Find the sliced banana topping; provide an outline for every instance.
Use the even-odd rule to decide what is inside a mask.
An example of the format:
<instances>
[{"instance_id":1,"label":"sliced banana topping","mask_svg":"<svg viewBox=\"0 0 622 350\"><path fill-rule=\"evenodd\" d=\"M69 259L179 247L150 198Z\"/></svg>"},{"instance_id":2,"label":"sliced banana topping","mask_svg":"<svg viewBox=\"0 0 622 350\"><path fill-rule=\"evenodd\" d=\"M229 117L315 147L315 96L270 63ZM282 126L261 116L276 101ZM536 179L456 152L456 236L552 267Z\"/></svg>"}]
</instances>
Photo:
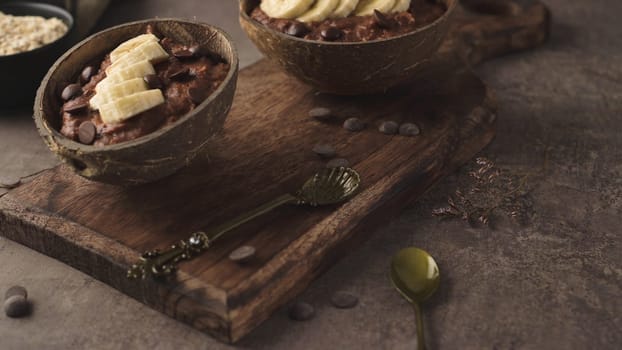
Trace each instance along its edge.
<instances>
[{"instance_id":1,"label":"sliced banana topping","mask_svg":"<svg viewBox=\"0 0 622 350\"><path fill-rule=\"evenodd\" d=\"M135 93L148 90L148 87L143 78L135 78L116 84L114 84L105 89L101 89L96 95L91 98L90 103L94 108L94 109L98 109L101 105L108 103L125 96L131 95Z\"/></svg>"},{"instance_id":2,"label":"sliced banana topping","mask_svg":"<svg viewBox=\"0 0 622 350\"><path fill-rule=\"evenodd\" d=\"M390 13L396 4L396 0L360 0L358 5L354 12L356 16L363 16L372 15L375 9L383 13Z\"/></svg>"},{"instance_id":3,"label":"sliced banana topping","mask_svg":"<svg viewBox=\"0 0 622 350\"><path fill-rule=\"evenodd\" d=\"M144 61L148 61L153 64L156 64L165 60L170 56L168 54L157 41L146 41L120 57L118 60L112 60L113 64L106 69L106 73L110 74L116 70L127 67L137 62Z\"/></svg>"},{"instance_id":4,"label":"sliced banana topping","mask_svg":"<svg viewBox=\"0 0 622 350\"><path fill-rule=\"evenodd\" d=\"M313 4L316 0L262 0L260 6L261 10L269 16L273 18L277 18L292 19L300 16L308 10Z\"/></svg>"},{"instance_id":5,"label":"sliced banana topping","mask_svg":"<svg viewBox=\"0 0 622 350\"><path fill-rule=\"evenodd\" d=\"M322 21L329 17L334 11L340 3L340 0L316 0L309 10L297 18L298 21L305 22L311 22Z\"/></svg>"},{"instance_id":6,"label":"sliced banana topping","mask_svg":"<svg viewBox=\"0 0 622 350\"><path fill-rule=\"evenodd\" d=\"M408 10L410 6L411 0L396 0L396 4L395 5L390 12L392 13L403 12Z\"/></svg>"},{"instance_id":7,"label":"sliced banana topping","mask_svg":"<svg viewBox=\"0 0 622 350\"><path fill-rule=\"evenodd\" d=\"M155 35L151 34L142 34L124 42L114 49L110 54L111 61L114 62L118 60L122 56L147 41L159 42L159 39Z\"/></svg>"},{"instance_id":8,"label":"sliced banana topping","mask_svg":"<svg viewBox=\"0 0 622 350\"><path fill-rule=\"evenodd\" d=\"M138 92L131 95L122 97L111 102L101 105L99 110L102 121L107 124L116 124L124 121L136 115L159 105L165 102L164 97L161 90L157 89Z\"/></svg>"},{"instance_id":9,"label":"sliced banana topping","mask_svg":"<svg viewBox=\"0 0 622 350\"><path fill-rule=\"evenodd\" d=\"M340 0L339 4L329 17L330 18L345 18L349 16L354 10L357 6L359 2L359 0Z\"/></svg>"}]
</instances>

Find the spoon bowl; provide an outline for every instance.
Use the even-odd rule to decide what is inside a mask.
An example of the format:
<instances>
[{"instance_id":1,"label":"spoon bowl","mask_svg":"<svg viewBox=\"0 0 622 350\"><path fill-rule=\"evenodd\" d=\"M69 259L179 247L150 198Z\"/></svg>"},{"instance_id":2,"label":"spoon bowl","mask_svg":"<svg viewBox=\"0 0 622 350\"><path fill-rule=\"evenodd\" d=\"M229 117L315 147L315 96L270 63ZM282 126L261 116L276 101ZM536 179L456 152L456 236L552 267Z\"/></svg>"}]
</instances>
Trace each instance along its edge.
<instances>
[{"instance_id":1,"label":"spoon bowl","mask_svg":"<svg viewBox=\"0 0 622 350\"><path fill-rule=\"evenodd\" d=\"M336 204L345 200L354 194L360 185L360 178L358 173L352 169L340 167L338 168L325 169L317 173L307 180L298 193L297 196L301 204L307 204L312 206Z\"/></svg>"},{"instance_id":2,"label":"spoon bowl","mask_svg":"<svg viewBox=\"0 0 622 350\"><path fill-rule=\"evenodd\" d=\"M391 264L391 272L390 274L392 283L397 290L413 307L415 311L417 327L417 349L421 350L425 349L423 322L421 311L419 304L429 298L438 288L440 281L440 275L438 267L433 257L423 250L414 247L411 247L400 250L393 258Z\"/></svg>"}]
</instances>

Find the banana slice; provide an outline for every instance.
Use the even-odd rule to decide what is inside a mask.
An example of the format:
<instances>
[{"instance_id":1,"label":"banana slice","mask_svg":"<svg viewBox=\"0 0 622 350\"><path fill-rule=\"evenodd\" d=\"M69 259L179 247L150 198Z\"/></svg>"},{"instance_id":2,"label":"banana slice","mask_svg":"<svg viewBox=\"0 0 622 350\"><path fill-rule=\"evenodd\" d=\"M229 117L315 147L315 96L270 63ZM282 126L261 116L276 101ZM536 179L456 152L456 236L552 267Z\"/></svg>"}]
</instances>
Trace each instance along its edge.
<instances>
[{"instance_id":1,"label":"banana slice","mask_svg":"<svg viewBox=\"0 0 622 350\"><path fill-rule=\"evenodd\" d=\"M114 49L110 54L111 61L114 62L118 60L119 58L133 49L148 41L153 41L158 42L159 40L155 35L151 34L142 34L124 42Z\"/></svg>"},{"instance_id":2,"label":"banana slice","mask_svg":"<svg viewBox=\"0 0 622 350\"><path fill-rule=\"evenodd\" d=\"M157 41L147 41L127 52L106 69L106 73L109 74L119 69L127 67L137 62L146 60L153 64L161 62L167 59L169 56L168 54Z\"/></svg>"},{"instance_id":3,"label":"banana slice","mask_svg":"<svg viewBox=\"0 0 622 350\"><path fill-rule=\"evenodd\" d=\"M97 84L96 89L99 92L101 88L106 88L111 85L135 78L141 78L146 75L155 74L155 70L153 66L150 62L145 60L146 61L141 61L120 69L116 70L109 75L104 79Z\"/></svg>"},{"instance_id":4,"label":"banana slice","mask_svg":"<svg viewBox=\"0 0 622 350\"><path fill-rule=\"evenodd\" d=\"M89 103L93 109L99 109L100 106L106 104L122 97L131 95L135 93L148 90L148 86L142 78L135 78L120 83L108 86L97 90L97 93L90 99Z\"/></svg>"},{"instance_id":5,"label":"banana slice","mask_svg":"<svg viewBox=\"0 0 622 350\"><path fill-rule=\"evenodd\" d=\"M359 0L340 0L339 4L329 17L330 18L345 18L349 16L354 10L357 6L359 2Z\"/></svg>"},{"instance_id":6,"label":"banana slice","mask_svg":"<svg viewBox=\"0 0 622 350\"><path fill-rule=\"evenodd\" d=\"M292 19L297 17L301 15L307 11L316 0L262 0L259 8L269 16L273 18L279 18Z\"/></svg>"},{"instance_id":7,"label":"banana slice","mask_svg":"<svg viewBox=\"0 0 622 350\"><path fill-rule=\"evenodd\" d=\"M363 16L372 15L375 9L383 13L389 13L394 7L396 3L396 0L361 0L358 5L354 12L356 16Z\"/></svg>"},{"instance_id":8,"label":"banana slice","mask_svg":"<svg viewBox=\"0 0 622 350\"><path fill-rule=\"evenodd\" d=\"M135 93L131 95L120 98L108 103L101 105L99 110L102 121L107 124L116 124L126 120L138 114L164 103L164 97L160 89L154 89Z\"/></svg>"},{"instance_id":9,"label":"banana slice","mask_svg":"<svg viewBox=\"0 0 622 350\"><path fill-rule=\"evenodd\" d=\"M396 0L396 4L395 5L391 10L390 12L392 13L403 12L408 10L410 6L411 0Z\"/></svg>"},{"instance_id":10,"label":"banana slice","mask_svg":"<svg viewBox=\"0 0 622 350\"><path fill-rule=\"evenodd\" d=\"M311 8L306 12L302 15L297 18L298 21L305 22L311 22L322 21L330 16L339 4L341 0L317 0Z\"/></svg>"}]
</instances>

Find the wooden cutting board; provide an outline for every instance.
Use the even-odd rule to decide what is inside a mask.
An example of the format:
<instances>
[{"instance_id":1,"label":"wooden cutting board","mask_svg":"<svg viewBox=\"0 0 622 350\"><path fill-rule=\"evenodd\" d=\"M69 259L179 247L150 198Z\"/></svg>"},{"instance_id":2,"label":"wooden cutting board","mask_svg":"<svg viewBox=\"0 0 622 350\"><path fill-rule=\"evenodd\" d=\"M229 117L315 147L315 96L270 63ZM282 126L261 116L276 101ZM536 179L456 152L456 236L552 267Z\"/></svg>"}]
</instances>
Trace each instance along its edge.
<instances>
[{"instance_id":1,"label":"wooden cutting board","mask_svg":"<svg viewBox=\"0 0 622 350\"><path fill-rule=\"evenodd\" d=\"M454 171L489 143L495 134L496 106L489 90L466 66L507 52L529 48L543 42L547 36L549 14L538 1L515 1L469 2L475 9L503 14L489 15L459 9L451 34L429 69L430 77L414 85L382 96L338 97L317 94L309 87L289 77L267 62L262 61L240 72L237 94L223 134L212 142L210 153L191 167L159 182L129 189L90 182L75 175L63 166L47 171L0 198L0 234L60 260L91 275L150 306L227 342L238 340L306 287L312 280L353 247L354 243L420 195L442 177ZM214 227L283 193L295 191L308 176L326 164L310 150L317 143L331 144L362 176L362 188L356 197L341 206L322 208L284 207L246 225L219 241L203 255L181 265L175 279L166 282L127 280L126 271L142 252L156 248L165 249L194 231ZM418 123L422 133L417 137L387 136L376 131L382 120ZM257 247L256 258L245 266L228 261L227 255L242 244ZM307 117L308 110L318 106L329 107L338 117L334 123L321 123ZM348 132L340 126L344 118L357 116L367 122L367 128L359 133Z\"/></svg>"}]
</instances>

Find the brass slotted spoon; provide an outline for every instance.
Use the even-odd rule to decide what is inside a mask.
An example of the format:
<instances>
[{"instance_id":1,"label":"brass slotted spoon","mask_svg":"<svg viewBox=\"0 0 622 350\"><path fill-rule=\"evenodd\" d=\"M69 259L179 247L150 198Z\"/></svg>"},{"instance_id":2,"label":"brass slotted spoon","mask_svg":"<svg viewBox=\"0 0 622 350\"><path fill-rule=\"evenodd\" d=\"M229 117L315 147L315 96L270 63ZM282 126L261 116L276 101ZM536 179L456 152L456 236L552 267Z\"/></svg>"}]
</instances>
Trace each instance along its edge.
<instances>
[{"instance_id":1,"label":"brass slotted spoon","mask_svg":"<svg viewBox=\"0 0 622 350\"><path fill-rule=\"evenodd\" d=\"M136 264L132 265L127 274L128 278L135 279L140 278L145 279L150 276L157 277L162 277L172 274L176 269L176 264L181 261L191 259L209 248L213 241L234 229L246 223L283 205L290 204L316 206L320 206L340 203L350 198L356 191L360 184L360 175L352 168L333 168L320 171L307 180L302 187L295 195L285 194L218 227L208 233L202 232L193 233L187 240L180 241L169 249L165 251L154 250L144 253Z\"/></svg>"}]
</instances>

